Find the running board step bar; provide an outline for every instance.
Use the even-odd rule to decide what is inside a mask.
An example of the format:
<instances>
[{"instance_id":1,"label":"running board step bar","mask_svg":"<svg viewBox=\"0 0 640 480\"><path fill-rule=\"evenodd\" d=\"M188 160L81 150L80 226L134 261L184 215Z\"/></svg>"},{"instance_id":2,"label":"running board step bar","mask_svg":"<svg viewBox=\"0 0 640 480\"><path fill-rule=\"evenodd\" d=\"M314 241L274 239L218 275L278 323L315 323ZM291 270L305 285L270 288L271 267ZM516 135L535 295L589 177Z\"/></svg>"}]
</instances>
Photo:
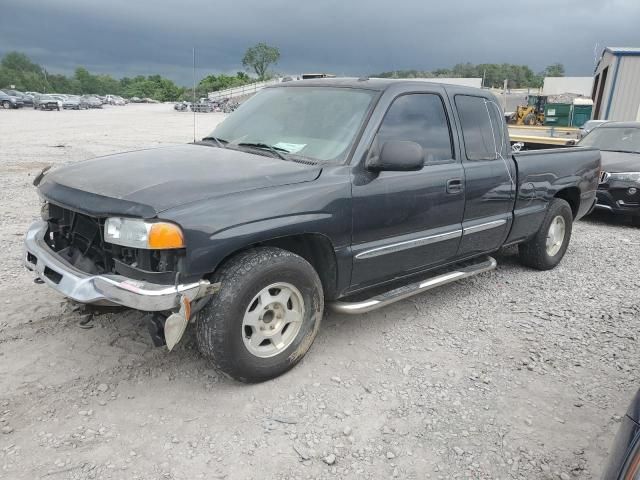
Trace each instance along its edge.
<instances>
[{"instance_id":1,"label":"running board step bar","mask_svg":"<svg viewBox=\"0 0 640 480\"><path fill-rule=\"evenodd\" d=\"M464 266L431 278L407 285L402 286L366 300L356 302L336 301L329 304L329 307L336 312L346 314L359 314L369 312L415 295L449 283L490 271L495 269L497 265L496 260L491 257L487 257L479 263Z\"/></svg>"}]
</instances>

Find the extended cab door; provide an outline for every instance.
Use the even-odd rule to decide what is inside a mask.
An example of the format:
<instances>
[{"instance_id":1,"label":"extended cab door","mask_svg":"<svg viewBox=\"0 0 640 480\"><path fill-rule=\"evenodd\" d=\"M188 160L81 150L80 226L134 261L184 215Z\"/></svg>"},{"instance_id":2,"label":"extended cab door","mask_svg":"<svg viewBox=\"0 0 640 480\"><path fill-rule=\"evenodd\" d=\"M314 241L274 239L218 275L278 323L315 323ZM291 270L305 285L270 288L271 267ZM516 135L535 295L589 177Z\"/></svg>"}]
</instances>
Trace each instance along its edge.
<instances>
[{"instance_id":1,"label":"extended cab door","mask_svg":"<svg viewBox=\"0 0 640 480\"><path fill-rule=\"evenodd\" d=\"M493 98L466 94L454 93L453 98L460 127L460 134L463 146L462 163L464 169L466 202L462 225L463 233L457 257L465 257L498 249L503 243L511 227L512 215L516 192L516 174L515 165L510 153L511 149L507 130L502 111Z\"/></svg>"},{"instance_id":2,"label":"extended cab door","mask_svg":"<svg viewBox=\"0 0 640 480\"><path fill-rule=\"evenodd\" d=\"M369 155L375 155L385 142L391 140L414 141L424 148L425 164L420 171L400 172L393 171L371 172L365 168L366 155L354 169L353 184L353 220L352 251L353 255L352 288L356 289L408 274L453 259L457 253L462 231L461 226L464 208L464 173L460 162L456 159L448 103L442 87L426 84L415 91L398 93L390 98L381 100L371 122L377 121L377 129L371 132Z\"/></svg>"}]
</instances>

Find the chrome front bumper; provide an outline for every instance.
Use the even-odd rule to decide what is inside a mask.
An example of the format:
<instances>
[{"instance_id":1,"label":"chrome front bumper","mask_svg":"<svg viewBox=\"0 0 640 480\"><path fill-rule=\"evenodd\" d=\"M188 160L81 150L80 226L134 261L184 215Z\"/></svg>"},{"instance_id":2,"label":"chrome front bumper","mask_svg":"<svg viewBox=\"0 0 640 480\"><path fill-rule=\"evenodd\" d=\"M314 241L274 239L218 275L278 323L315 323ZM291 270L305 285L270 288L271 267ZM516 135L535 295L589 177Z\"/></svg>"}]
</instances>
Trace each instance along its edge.
<instances>
[{"instance_id":1,"label":"chrome front bumper","mask_svg":"<svg viewBox=\"0 0 640 480\"><path fill-rule=\"evenodd\" d=\"M144 311L164 311L178 308L180 297L184 295L192 301L210 293L211 285L206 279L195 283L172 285L163 285L130 279L116 274L91 275L77 269L61 258L43 241L48 227L45 221L37 221L29 228L24 241L25 246L24 263L26 268L34 272L43 281L63 295L80 303L102 305L118 305Z\"/></svg>"}]
</instances>

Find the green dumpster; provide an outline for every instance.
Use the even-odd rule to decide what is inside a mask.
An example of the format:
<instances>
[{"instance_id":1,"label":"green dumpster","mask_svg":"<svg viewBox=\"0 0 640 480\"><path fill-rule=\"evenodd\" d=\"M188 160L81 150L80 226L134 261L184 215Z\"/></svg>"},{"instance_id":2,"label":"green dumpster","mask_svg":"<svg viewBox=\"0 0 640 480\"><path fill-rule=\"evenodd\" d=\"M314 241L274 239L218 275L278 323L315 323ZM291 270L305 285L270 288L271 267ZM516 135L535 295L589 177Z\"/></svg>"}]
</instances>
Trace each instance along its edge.
<instances>
[{"instance_id":1,"label":"green dumpster","mask_svg":"<svg viewBox=\"0 0 640 480\"><path fill-rule=\"evenodd\" d=\"M547 126L569 127L571 120L572 104L566 104L556 103L554 104L545 104L545 114L544 125Z\"/></svg>"}]
</instances>

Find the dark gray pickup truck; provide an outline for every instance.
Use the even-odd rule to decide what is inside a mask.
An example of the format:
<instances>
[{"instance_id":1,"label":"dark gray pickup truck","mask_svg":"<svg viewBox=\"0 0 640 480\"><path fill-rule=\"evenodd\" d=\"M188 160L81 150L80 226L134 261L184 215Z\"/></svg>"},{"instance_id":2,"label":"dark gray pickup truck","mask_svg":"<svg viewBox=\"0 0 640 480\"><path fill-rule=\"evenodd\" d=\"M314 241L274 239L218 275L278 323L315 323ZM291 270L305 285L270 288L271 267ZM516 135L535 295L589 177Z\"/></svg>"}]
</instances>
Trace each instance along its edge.
<instances>
[{"instance_id":1,"label":"dark gray pickup truck","mask_svg":"<svg viewBox=\"0 0 640 480\"><path fill-rule=\"evenodd\" d=\"M518 244L521 261L532 268L551 269L561 261L570 240L573 222L593 209L600 170L600 151L581 147L512 154L503 112L490 92L482 90L417 81L361 79L295 81L264 89L218 125L211 136L193 144L128 152L82 162L40 175L35 181L43 201L42 218L27 231L25 264L39 279L73 300L89 304L118 305L146 311L154 341L173 349L190 321L195 323L199 349L225 372L242 381L262 381L286 372L306 354L318 331L326 304L340 313L363 313L422 291L495 268L496 261L488 255L504 246Z\"/></svg>"}]
</instances>

